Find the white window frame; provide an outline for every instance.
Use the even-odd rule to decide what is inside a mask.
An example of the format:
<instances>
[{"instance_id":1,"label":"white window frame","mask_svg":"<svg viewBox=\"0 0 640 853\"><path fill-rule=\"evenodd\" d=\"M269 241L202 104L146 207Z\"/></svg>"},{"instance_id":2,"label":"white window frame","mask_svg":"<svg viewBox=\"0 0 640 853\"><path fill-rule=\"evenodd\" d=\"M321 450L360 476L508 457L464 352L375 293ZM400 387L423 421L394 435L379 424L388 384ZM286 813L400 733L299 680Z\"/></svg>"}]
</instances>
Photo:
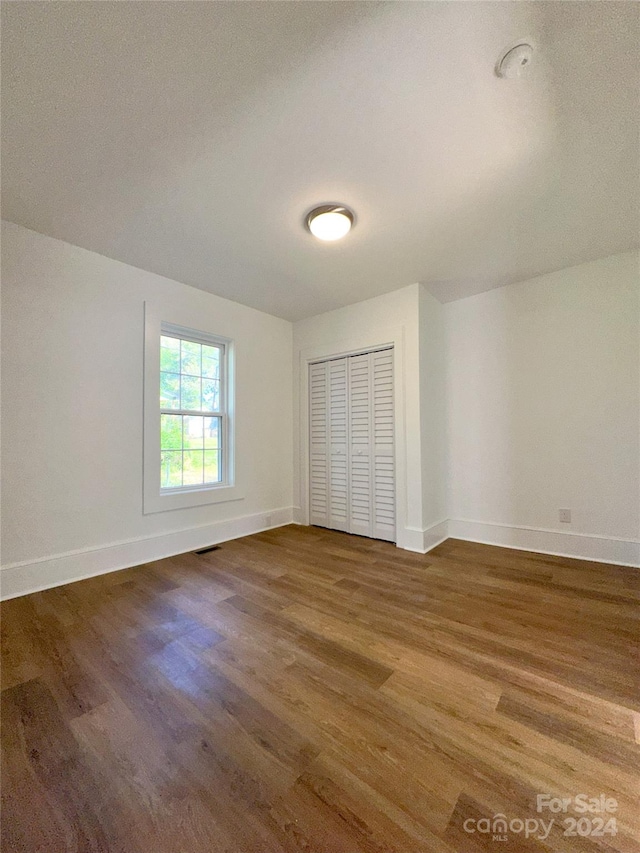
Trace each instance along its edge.
<instances>
[{"instance_id":1,"label":"white window frame","mask_svg":"<svg viewBox=\"0 0 640 853\"><path fill-rule=\"evenodd\" d=\"M145 306L144 398L143 497L143 513L147 514L237 500L244 498L235 481L234 413L235 353L233 341L229 338L201 330L202 318L175 311L161 313L148 301ZM221 374L222 451L220 463L222 467L222 482L162 489L160 468L161 452L160 362L161 336L164 334L206 344L222 347L223 356Z\"/></svg>"}]
</instances>

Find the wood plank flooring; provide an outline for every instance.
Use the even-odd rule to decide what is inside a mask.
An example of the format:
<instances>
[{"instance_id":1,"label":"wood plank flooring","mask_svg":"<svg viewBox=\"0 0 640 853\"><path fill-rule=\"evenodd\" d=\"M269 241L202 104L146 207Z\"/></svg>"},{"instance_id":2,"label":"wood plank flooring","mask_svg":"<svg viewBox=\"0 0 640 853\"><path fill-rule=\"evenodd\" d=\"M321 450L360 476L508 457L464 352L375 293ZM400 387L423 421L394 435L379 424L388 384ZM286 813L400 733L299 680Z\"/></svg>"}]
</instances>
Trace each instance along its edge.
<instances>
[{"instance_id":1,"label":"wood plank flooring","mask_svg":"<svg viewBox=\"0 0 640 853\"><path fill-rule=\"evenodd\" d=\"M639 851L639 739L638 570L500 549L450 539L423 557L388 544L319 529L291 526L227 543L203 556L188 554L15 599L2 604L2 850L57 853L264 853L276 851L319 853L463 853L467 851ZM573 799L566 813L536 812L537 794L563 798L606 796L616 801L616 812L579 814ZM498 812L509 822L506 833L484 831ZM534 834L531 820L545 820Z\"/></svg>"}]
</instances>

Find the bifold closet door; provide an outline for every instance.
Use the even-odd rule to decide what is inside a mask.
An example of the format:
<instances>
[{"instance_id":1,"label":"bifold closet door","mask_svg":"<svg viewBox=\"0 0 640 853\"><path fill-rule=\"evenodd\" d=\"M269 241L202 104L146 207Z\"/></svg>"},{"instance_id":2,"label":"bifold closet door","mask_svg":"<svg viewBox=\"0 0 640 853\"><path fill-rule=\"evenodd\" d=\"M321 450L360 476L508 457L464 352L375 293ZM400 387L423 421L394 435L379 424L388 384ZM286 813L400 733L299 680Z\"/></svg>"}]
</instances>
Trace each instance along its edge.
<instances>
[{"instance_id":1,"label":"bifold closet door","mask_svg":"<svg viewBox=\"0 0 640 853\"><path fill-rule=\"evenodd\" d=\"M393 401L393 349L388 349L310 365L310 520L312 524L395 542L394 406Z\"/></svg>"},{"instance_id":2,"label":"bifold closet door","mask_svg":"<svg viewBox=\"0 0 640 853\"><path fill-rule=\"evenodd\" d=\"M347 453L347 359L343 358L310 365L310 523L347 532L348 484Z\"/></svg>"},{"instance_id":3,"label":"bifold closet door","mask_svg":"<svg viewBox=\"0 0 640 853\"><path fill-rule=\"evenodd\" d=\"M309 392L310 404L309 408L310 426L310 524L329 527L329 467L327 449L329 431L328 422L328 362L309 365Z\"/></svg>"},{"instance_id":4,"label":"bifold closet door","mask_svg":"<svg viewBox=\"0 0 640 853\"><path fill-rule=\"evenodd\" d=\"M373 424L373 457L372 461L374 514L372 537L389 541L396 541L395 496L395 443L394 420L394 390L393 349L388 349L370 353L371 368Z\"/></svg>"},{"instance_id":5,"label":"bifold closet door","mask_svg":"<svg viewBox=\"0 0 640 853\"><path fill-rule=\"evenodd\" d=\"M348 409L349 413L349 469L350 475L349 532L395 542L395 503L393 369L393 350L389 349L349 357Z\"/></svg>"},{"instance_id":6,"label":"bifold closet door","mask_svg":"<svg viewBox=\"0 0 640 853\"><path fill-rule=\"evenodd\" d=\"M350 485L349 520L349 532L366 536L373 536L373 484L371 460L372 456L373 428L372 393L370 354L349 357L349 463Z\"/></svg>"},{"instance_id":7,"label":"bifold closet door","mask_svg":"<svg viewBox=\"0 0 640 853\"><path fill-rule=\"evenodd\" d=\"M348 531L348 496L347 425L347 358L328 361L328 413L329 441L328 445L329 459L329 527L336 530Z\"/></svg>"}]
</instances>

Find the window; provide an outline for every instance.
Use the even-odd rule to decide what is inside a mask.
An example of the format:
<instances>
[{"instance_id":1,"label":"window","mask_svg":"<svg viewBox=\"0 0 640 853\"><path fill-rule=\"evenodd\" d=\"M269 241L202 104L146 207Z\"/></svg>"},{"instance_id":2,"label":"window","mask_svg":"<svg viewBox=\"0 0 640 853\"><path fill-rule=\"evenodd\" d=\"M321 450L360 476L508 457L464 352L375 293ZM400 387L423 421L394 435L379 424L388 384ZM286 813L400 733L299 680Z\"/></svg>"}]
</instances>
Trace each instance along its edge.
<instances>
[{"instance_id":1,"label":"window","mask_svg":"<svg viewBox=\"0 0 640 853\"><path fill-rule=\"evenodd\" d=\"M162 330L160 342L160 485L163 490L212 486L225 482L226 421L225 406L225 344L208 342Z\"/></svg>"},{"instance_id":2,"label":"window","mask_svg":"<svg viewBox=\"0 0 640 853\"><path fill-rule=\"evenodd\" d=\"M173 305L170 318L164 317L153 303L145 302L143 510L145 514L244 499L235 479L234 426L234 344L231 340L197 328L194 324L202 321L202 316L188 308Z\"/></svg>"}]
</instances>

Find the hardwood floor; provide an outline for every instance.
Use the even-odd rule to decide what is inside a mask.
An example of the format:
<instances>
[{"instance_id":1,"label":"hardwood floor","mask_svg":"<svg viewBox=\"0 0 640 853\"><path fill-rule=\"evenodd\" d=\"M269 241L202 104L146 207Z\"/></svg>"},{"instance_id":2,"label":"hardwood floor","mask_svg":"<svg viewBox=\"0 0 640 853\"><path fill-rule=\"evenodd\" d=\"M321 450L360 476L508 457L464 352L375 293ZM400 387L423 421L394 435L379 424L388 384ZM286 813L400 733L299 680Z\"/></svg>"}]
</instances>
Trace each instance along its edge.
<instances>
[{"instance_id":1,"label":"hardwood floor","mask_svg":"<svg viewBox=\"0 0 640 853\"><path fill-rule=\"evenodd\" d=\"M394 853L503 850L518 851L639 851L638 770L640 727L637 660L639 571L449 540L423 557L390 545L324 530L291 526L228 543L202 556L187 554L3 603L2 736L3 850L55 853L266 853L271 850L322 853ZM613 798L616 811L579 814L573 800L564 812L536 811L537 794ZM503 841L484 831L498 812L510 823ZM572 817L578 832L605 830L604 835L564 835Z\"/></svg>"}]
</instances>

